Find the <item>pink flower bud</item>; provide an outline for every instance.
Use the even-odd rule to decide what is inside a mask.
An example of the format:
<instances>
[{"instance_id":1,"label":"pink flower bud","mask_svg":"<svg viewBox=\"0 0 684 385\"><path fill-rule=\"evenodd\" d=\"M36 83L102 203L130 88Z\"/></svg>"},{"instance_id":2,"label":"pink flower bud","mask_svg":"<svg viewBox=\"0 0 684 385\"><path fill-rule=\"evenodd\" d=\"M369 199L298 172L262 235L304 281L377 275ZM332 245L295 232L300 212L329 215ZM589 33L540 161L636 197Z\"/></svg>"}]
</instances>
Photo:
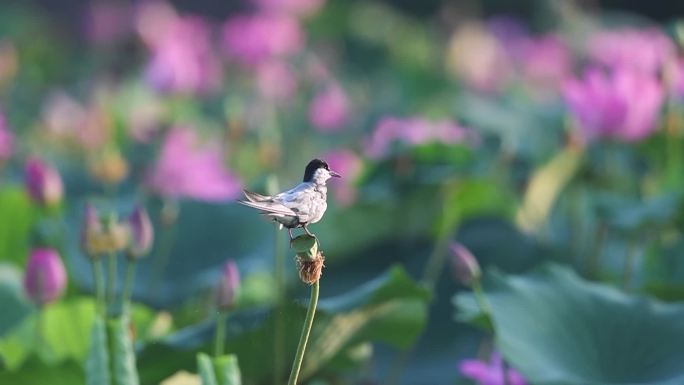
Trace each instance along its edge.
<instances>
[{"instance_id":1,"label":"pink flower bud","mask_svg":"<svg viewBox=\"0 0 684 385\"><path fill-rule=\"evenodd\" d=\"M456 242L451 245L452 259L452 263L454 274L458 281L467 286L470 286L475 281L479 280L481 275L481 269L476 259L468 249L461 244Z\"/></svg>"},{"instance_id":2,"label":"pink flower bud","mask_svg":"<svg viewBox=\"0 0 684 385\"><path fill-rule=\"evenodd\" d=\"M130 243L128 253L131 258L140 258L148 253L153 243L154 237L154 230L148 214L144 207L138 206L135 209L128 219L128 223L130 234Z\"/></svg>"},{"instance_id":3,"label":"pink flower bud","mask_svg":"<svg viewBox=\"0 0 684 385\"><path fill-rule=\"evenodd\" d=\"M239 272L236 264L232 259L225 263L223 269L221 279L217 288L217 294L216 298L218 307L224 310L230 309L234 306L236 299L240 281Z\"/></svg>"},{"instance_id":4,"label":"pink flower bud","mask_svg":"<svg viewBox=\"0 0 684 385\"><path fill-rule=\"evenodd\" d=\"M50 207L57 205L62 200L63 194L63 186L61 178L57 170L45 162L38 158L30 158L26 161L25 168L25 182L26 188L29 194L34 201L43 206Z\"/></svg>"},{"instance_id":5,"label":"pink flower bud","mask_svg":"<svg viewBox=\"0 0 684 385\"><path fill-rule=\"evenodd\" d=\"M40 306L50 303L58 299L63 293L66 286L67 280L65 268L57 252L52 249L34 249L31 254L27 265L24 280L24 285L26 292L33 302Z\"/></svg>"}]
</instances>

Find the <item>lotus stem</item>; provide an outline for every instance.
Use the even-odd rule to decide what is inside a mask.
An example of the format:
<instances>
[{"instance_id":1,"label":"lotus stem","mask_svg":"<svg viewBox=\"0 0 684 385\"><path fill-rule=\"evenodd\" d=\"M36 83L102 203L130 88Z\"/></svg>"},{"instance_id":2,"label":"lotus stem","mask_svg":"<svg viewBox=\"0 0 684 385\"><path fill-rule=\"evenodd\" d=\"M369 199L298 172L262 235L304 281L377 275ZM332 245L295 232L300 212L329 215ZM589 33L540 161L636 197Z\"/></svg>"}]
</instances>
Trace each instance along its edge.
<instances>
[{"instance_id":1,"label":"lotus stem","mask_svg":"<svg viewBox=\"0 0 684 385\"><path fill-rule=\"evenodd\" d=\"M215 334L215 349L214 353L215 357L219 357L223 355L225 346L225 336L226 312L220 309L217 313L216 325Z\"/></svg>"},{"instance_id":2,"label":"lotus stem","mask_svg":"<svg viewBox=\"0 0 684 385\"><path fill-rule=\"evenodd\" d=\"M292 368L288 382L288 385L296 385L298 378L308 340L311 330L317 305L319 294L319 279L311 285L311 296L304 324L297 349L296 355L293 363Z\"/></svg>"},{"instance_id":3,"label":"lotus stem","mask_svg":"<svg viewBox=\"0 0 684 385\"><path fill-rule=\"evenodd\" d=\"M127 268L126 275L123 288L122 301L122 311L128 313L131 307L132 293L134 283L135 279L135 275L137 264L134 259L129 259L127 263Z\"/></svg>"}]
</instances>

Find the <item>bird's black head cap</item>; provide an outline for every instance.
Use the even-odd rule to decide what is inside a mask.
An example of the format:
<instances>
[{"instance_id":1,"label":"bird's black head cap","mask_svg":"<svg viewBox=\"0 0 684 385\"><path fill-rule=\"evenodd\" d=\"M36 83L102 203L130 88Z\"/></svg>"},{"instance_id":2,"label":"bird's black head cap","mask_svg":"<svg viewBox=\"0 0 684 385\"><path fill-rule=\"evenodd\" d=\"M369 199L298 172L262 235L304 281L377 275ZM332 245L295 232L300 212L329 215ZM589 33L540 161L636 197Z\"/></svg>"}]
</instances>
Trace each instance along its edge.
<instances>
[{"instance_id":1,"label":"bird's black head cap","mask_svg":"<svg viewBox=\"0 0 684 385\"><path fill-rule=\"evenodd\" d=\"M306 182L311 182L313 178L314 174L317 169L322 168L329 170L329 165L325 161L318 159L312 159L306 167L304 176L303 181Z\"/></svg>"}]
</instances>

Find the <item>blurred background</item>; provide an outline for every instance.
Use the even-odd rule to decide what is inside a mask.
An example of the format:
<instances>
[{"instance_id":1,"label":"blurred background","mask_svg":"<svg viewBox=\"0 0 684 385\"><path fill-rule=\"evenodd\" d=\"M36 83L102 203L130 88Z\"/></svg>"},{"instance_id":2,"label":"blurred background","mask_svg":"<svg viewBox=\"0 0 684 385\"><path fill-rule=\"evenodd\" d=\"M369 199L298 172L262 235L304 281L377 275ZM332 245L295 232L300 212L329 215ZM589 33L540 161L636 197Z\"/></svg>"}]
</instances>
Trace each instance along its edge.
<instances>
[{"instance_id":1,"label":"blurred background","mask_svg":"<svg viewBox=\"0 0 684 385\"><path fill-rule=\"evenodd\" d=\"M100 213L125 218L140 204L152 217L155 238L151 253L140 260L134 284L132 325L141 384L197 384L195 354L211 347L215 312L213 295L226 261L235 260L241 277L238 297L228 317L226 350L238 355L244 384L285 383L303 319L308 287L299 280L286 233L236 202L243 188L271 194L299 184L308 160L322 158L344 177L331 182L326 217L312 227L326 256L319 311L301 376L306 384L684 384L684 259L684 210L684 3L615 1L405 1L285 0L205 1L40 1L0 3L0 305L0 384L83 384L94 311L91 262L80 247L85 203L92 203ZM34 261L42 250L54 250L58 266ZM38 299L33 280L55 276L37 290L54 289ZM126 270L116 272L121 285Z\"/></svg>"}]
</instances>

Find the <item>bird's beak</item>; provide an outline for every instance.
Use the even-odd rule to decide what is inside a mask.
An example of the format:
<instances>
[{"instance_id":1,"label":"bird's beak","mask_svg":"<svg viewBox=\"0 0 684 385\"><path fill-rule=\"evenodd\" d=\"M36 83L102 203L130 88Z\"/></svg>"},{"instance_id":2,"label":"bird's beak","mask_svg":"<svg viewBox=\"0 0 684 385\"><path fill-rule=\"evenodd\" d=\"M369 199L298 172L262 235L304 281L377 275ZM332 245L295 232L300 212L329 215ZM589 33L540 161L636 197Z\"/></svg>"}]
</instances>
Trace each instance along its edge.
<instances>
[{"instance_id":1,"label":"bird's beak","mask_svg":"<svg viewBox=\"0 0 684 385\"><path fill-rule=\"evenodd\" d=\"M334 171L330 170L329 169L329 173L332 177L341 178L341 175Z\"/></svg>"}]
</instances>

